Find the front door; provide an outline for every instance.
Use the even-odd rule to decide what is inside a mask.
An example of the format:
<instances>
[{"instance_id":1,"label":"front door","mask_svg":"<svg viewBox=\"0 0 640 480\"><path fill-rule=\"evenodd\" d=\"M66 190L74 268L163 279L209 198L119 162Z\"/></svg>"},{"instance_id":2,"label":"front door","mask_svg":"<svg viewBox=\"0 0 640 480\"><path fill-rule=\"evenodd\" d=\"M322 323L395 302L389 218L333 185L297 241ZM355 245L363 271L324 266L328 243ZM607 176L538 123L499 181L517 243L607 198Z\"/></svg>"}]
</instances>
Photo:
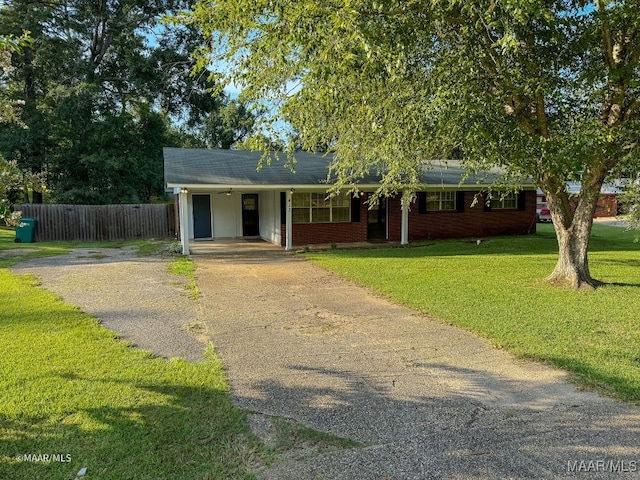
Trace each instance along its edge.
<instances>
[{"instance_id":1,"label":"front door","mask_svg":"<svg viewBox=\"0 0 640 480\"><path fill-rule=\"evenodd\" d=\"M212 238L211 210L211 196L208 194L194 194L192 196L194 231L194 238Z\"/></svg>"},{"instance_id":2,"label":"front door","mask_svg":"<svg viewBox=\"0 0 640 480\"><path fill-rule=\"evenodd\" d=\"M387 240L387 211L386 207L387 202L387 198L382 198L377 205L368 211L368 240Z\"/></svg>"},{"instance_id":3,"label":"front door","mask_svg":"<svg viewBox=\"0 0 640 480\"><path fill-rule=\"evenodd\" d=\"M258 194L242 194L242 212L243 232L243 236L259 236L259 221L258 198Z\"/></svg>"}]
</instances>

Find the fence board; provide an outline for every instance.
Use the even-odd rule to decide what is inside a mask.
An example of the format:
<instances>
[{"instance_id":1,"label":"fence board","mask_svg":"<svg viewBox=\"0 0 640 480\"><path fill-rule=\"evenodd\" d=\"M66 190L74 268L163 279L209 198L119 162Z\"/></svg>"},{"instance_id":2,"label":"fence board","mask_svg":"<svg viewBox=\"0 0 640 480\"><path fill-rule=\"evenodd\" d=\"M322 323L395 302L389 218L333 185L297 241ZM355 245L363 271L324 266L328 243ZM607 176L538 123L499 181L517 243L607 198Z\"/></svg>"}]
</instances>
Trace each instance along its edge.
<instances>
[{"instance_id":1,"label":"fence board","mask_svg":"<svg viewBox=\"0 0 640 480\"><path fill-rule=\"evenodd\" d=\"M175 216L173 204L138 204L116 205L57 205L25 204L16 205L15 209L22 211L22 217L31 218L37 220L34 235L34 241L114 241L144 238L163 238L175 236Z\"/></svg>"}]
</instances>

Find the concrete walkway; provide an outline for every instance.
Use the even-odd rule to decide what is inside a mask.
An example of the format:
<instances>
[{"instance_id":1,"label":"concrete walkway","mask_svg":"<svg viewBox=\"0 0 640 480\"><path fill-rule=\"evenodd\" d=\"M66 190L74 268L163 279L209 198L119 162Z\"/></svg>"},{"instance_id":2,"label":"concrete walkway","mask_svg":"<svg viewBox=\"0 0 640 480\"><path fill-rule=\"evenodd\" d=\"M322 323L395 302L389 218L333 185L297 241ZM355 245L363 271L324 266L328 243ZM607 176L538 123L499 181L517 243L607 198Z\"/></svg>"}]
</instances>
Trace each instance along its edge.
<instances>
[{"instance_id":1,"label":"concrete walkway","mask_svg":"<svg viewBox=\"0 0 640 480\"><path fill-rule=\"evenodd\" d=\"M447 479L546 478L640 478L640 409L575 389L561 371L537 364L519 361L465 331L432 320L386 300L282 250L262 243L242 243L226 247L204 243L194 256L204 315L210 336L222 361L227 365L234 401L240 406L259 413L292 418L314 428L362 441L366 447L286 459L259 473L262 479Z\"/></svg>"}]
</instances>

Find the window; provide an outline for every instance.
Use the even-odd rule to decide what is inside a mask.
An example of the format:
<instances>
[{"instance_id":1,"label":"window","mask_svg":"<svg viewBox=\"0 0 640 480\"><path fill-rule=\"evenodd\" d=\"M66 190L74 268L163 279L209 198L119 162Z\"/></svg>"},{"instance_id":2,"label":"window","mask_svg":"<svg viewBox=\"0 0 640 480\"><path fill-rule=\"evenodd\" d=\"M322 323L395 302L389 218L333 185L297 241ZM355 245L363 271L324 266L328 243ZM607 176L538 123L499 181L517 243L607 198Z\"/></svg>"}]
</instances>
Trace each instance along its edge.
<instances>
[{"instance_id":1,"label":"window","mask_svg":"<svg viewBox=\"0 0 640 480\"><path fill-rule=\"evenodd\" d=\"M436 192L426 192L426 210L429 211L456 210L456 197L455 192L451 191L440 191Z\"/></svg>"},{"instance_id":2,"label":"window","mask_svg":"<svg viewBox=\"0 0 640 480\"><path fill-rule=\"evenodd\" d=\"M309 193L295 192L292 197L292 219L293 223L303 223L350 222L350 207L351 203L348 195L340 195L328 198L325 193L319 193L315 192Z\"/></svg>"},{"instance_id":3,"label":"window","mask_svg":"<svg viewBox=\"0 0 640 480\"><path fill-rule=\"evenodd\" d=\"M503 196L499 194L494 195L491 201L491 209L514 209L518 208L517 193L509 193Z\"/></svg>"}]
</instances>

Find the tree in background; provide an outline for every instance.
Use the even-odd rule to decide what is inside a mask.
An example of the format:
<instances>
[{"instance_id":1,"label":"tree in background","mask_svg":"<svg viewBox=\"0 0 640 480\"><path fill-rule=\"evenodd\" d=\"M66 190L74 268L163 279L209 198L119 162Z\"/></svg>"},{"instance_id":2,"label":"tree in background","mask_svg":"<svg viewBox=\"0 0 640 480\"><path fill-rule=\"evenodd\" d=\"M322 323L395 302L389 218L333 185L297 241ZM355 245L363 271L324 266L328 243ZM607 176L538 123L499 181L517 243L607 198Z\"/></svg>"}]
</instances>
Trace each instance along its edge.
<instances>
[{"instance_id":1,"label":"tree in background","mask_svg":"<svg viewBox=\"0 0 640 480\"><path fill-rule=\"evenodd\" d=\"M196 51L201 69L211 64L225 65L214 78L221 82L233 82L243 88L243 99L256 101L266 98L279 105L278 117L289 119L307 150L327 142L336 159L331 168L338 187L353 187L364 174L374 170L383 175L378 196L403 192L405 202L411 198L426 162L451 158L455 152L469 171L481 172L498 166L504 174L493 186L494 195L531 177L547 196L559 244L558 262L548 281L578 287L599 285L591 276L587 255L593 216L602 184L606 177L638 164L640 132L640 3L610 0L584 1L556 0L372 0L328 1L294 0L199 0L178 21L201 30L202 40ZM567 180L581 180L581 193L572 199L567 190Z\"/></svg>"},{"instance_id":2,"label":"tree in background","mask_svg":"<svg viewBox=\"0 0 640 480\"><path fill-rule=\"evenodd\" d=\"M0 89L5 96L24 103L20 118L28 130L14 125L0 127L0 150L22 168L36 174L46 174L54 201L68 203L119 203L145 200L164 194L162 146L206 145L210 127L210 117L220 116L226 109L235 108L235 104L222 95L212 97L210 90L214 85L204 76L190 76L194 61L189 54L196 44L193 29L169 27L161 23L162 16L186 7L188 2L181 0L164 0L153 2L138 0L61 0L54 2L34 2L30 0L6 0L0 10L0 31L12 32L27 27L34 41L13 57L14 69ZM225 132L230 130L239 134L215 145L228 148L252 129L244 128L243 121L250 122L251 115L245 111L245 117L222 117L219 122ZM42 202L42 193L37 189L33 191L33 202Z\"/></svg>"},{"instance_id":3,"label":"tree in background","mask_svg":"<svg viewBox=\"0 0 640 480\"><path fill-rule=\"evenodd\" d=\"M16 192L25 187L26 177L25 173L20 170L15 162L7 162L0 154L0 219L10 226L14 226L20 223L20 212L13 212L11 208L16 199ZM6 36L0 36L0 81L4 80L4 76L11 73L13 69L11 62L12 55L31 43L27 33L23 33L20 37ZM0 124L16 124L24 128L25 126L20 119L20 111L21 103L0 96Z\"/></svg>"}]
</instances>

